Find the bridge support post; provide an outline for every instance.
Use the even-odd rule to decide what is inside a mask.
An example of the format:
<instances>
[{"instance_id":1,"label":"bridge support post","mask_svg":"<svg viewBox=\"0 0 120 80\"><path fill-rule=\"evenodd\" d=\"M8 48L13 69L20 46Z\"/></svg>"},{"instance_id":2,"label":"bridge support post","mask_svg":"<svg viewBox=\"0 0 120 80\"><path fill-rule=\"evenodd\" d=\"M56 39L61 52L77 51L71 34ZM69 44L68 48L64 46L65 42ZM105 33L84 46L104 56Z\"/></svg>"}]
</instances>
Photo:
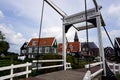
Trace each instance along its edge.
<instances>
[{"instance_id":1,"label":"bridge support post","mask_svg":"<svg viewBox=\"0 0 120 80\"><path fill-rule=\"evenodd\" d=\"M101 20L100 16L97 16L96 19L97 24L98 38L99 50L100 58L101 56L100 60L103 61L103 66L104 72L104 76L106 76L106 72L105 61L104 48L103 47L102 38L101 25ZM100 14L99 6L98 5L96 1L97 0L93 0L94 4L96 8L96 12L98 12ZM101 58L102 58L102 59L101 60Z\"/></svg>"},{"instance_id":2,"label":"bridge support post","mask_svg":"<svg viewBox=\"0 0 120 80\"><path fill-rule=\"evenodd\" d=\"M103 47L102 38L101 25L101 20L99 15L96 20L98 21L96 21L97 23L97 27L98 33L98 37L99 49L99 53L101 58L102 56L103 66L104 72L104 76L106 76L106 72L105 61L104 48ZM99 13L99 8L98 11Z\"/></svg>"},{"instance_id":3,"label":"bridge support post","mask_svg":"<svg viewBox=\"0 0 120 80\"><path fill-rule=\"evenodd\" d=\"M64 70L66 70L66 36L65 29L65 25L63 23L63 29L62 27L63 31L62 29L63 33L62 36L63 34L63 38L62 51L62 55L64 62L63 60Z\"/></svg>"}]
</instances>

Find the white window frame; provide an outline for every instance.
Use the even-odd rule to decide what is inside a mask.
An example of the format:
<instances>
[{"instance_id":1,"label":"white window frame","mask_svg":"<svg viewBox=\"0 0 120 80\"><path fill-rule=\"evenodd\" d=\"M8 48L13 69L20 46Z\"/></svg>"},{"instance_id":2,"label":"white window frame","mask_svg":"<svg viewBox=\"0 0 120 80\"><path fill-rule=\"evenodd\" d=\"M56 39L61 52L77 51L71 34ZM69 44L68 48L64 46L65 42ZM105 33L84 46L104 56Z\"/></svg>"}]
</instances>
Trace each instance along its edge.
<instances>
[{"instance_id":1,"label":"white window frame","mask_svg":"<svg viewBox=\"0 0 120 80\"><path fill-rule=\"evenodd\" d=\"M31 58L29 54L28 57L29 58Z\"/></svg>"},{"instance_id":2,"label":"white window frame","mask_svg":"<svg viewBox=\"0 0 120 80\"><path fill-rule=\"evenodd\" d=\"M54 53L57 53L57 51L54 47Z\"/></svg>"},{"instance_id":3,"label":"white window frame","mask_svg":"<svg viewBox=\"0 0 120 80\"><path fill-rule=\"evenodd\" d=\"M71 51L73 50L73 46L71 45L69 46Z\"/></svg>"},{"instance_id":4,"label":"white window frame","mask_svg":"<svg viewBox=\"0 0 120 80\"><path fill-rule=\"evenodd\" d=\"M45 53L49 53L49 49L51 49L49 47L45 47Z\"/></svg>"},{"instance_id":5,"label":"white window frame","mask_svg":"<svg viewBox=\"0 0 120 80\"><path fill-rule=\"evenodd\" d=\"M22 50L22 53L26 53L26 50Z\"/></svg>"},{"instance_id":6,"label":"white window frame","mask_svg":"<svg viewBox=\"0 0 120 80\"><path fill-rule=\"evenodd\" d=\"M39 53L42 53L42 47L39 47Z\"/></svg>"},{"instance_id":7,"label":"white window frame","mask_svg":"<svg viewBox=\"0 0 120 80\"><path fill-rule=\"evenodd\" d=\"M34 53L37 53L38 48L36 46L34 49Z\"/></svg>"},{"instance_id":8,"label":"white window frame","mask_svg":"<svg viewBox=\"0 0 120 80\"><path fill-rule=\"evenodd\" d=\"M31 47L28 49L28 53L32 53L32 48Z\"/></svg>"},{"instance_id":9,"label":"white window frame","mask_svg":"<svg viewBox=\"0 0 120 80\"><path fill-rule=\"evenodd\" d=\"M85 51L85 48L83 46L82 51Z\"/></svg>"}]
</instances>

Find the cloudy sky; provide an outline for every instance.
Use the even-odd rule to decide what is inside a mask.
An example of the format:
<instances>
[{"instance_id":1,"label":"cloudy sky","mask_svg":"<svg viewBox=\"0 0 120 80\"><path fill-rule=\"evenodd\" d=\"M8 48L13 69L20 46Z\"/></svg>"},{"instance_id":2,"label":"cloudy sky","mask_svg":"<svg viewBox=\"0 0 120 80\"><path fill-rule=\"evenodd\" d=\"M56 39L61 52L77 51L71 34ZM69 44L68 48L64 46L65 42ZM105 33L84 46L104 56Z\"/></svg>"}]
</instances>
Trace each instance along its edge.
<instances>
[{"instance_id":1,"label":"cloudy sky","mask_svg":"<svg viewBox=\"0 0 120 80\"><path fill-rule=\"evenodd\" d=\"M38 37L40 21L41 11L42 4L42 0L0 0L0 30L5 34L6 38L6 39L10 44L10 51L19 53L19 50L23 43L27 41L27 42L32 38ZM108 31L113 41L115 37L120 37L120 0L97 0L100 6L101 4L103 8L101 10L102 14L106 24L106 28ZM42 28L42 32L41 37L56 37L57 41L60 42L62 41L62 22L61 18L63 18L56 12L46 3L45 4L44 15ZM84 0L50 0L55 4L62 10L69 15L79 12L84 11ZM90 29L89 32L89 41L94 41L98 46L97 30L98 29ZM67 34L68 39L69 41L73 41L74 35L76 30L74 28L70 28L70 29ZM111 46L109 41L103 29L102 30L102 34L104 47L109 46ZM80 42L82 42L86 41L85 32L86 31L79 31L78 34ZM88 9L94 7L92 0L87 0Z\"/></svg>"}]
</instances>

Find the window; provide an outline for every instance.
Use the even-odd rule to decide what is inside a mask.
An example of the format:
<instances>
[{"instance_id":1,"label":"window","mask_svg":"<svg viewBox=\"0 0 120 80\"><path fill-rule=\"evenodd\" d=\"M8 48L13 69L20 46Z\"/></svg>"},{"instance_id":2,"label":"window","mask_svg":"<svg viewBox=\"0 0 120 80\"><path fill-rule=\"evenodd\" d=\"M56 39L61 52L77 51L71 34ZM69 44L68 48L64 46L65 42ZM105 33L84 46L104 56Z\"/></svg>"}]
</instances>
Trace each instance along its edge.
<instances>
[{"instance_id":1,"label":"window","mask_svg":"<svg viewBox=\"0 0 120 80\"><path fill-rule=\"evenodd\" d=\"M72 52L73 48L73 47L74 46L70 45L70 49Z\"/></svg>"},{"instance_id":2,"label":"window","mask_svg":"<svg viewBox=\"0 0 120 80\"><path fill-rule=\"evenodd\" d=\"M37 53L38 48L34 48L34 53Z\"/></svg>"},{"instance_id":3,"label":"window","mask_svg":"<svg viewBox=\"0 0 120 80\"><path fill-rule=\"evenodd\" d=\"M85 51L85 48L81 49L84 51Z\"/></svg>"},{"instance_id":4,"label":"window","mask_svg":"<svg viewBox=\"0 0 120 80\"><path fill-rule=\"evenodd\" d=\"M34 58L33 54L32 56L31 54L31 58Z\"/></svg>"},{"instance_id":5,"label":"window","mask_svg":"<svg viewBox=\"0 0 120 80\"><path fill-rule=\"evenodd\" d=\"M26 46L28 45L24 45L24 48L28 47Z\"/></svg>"},{"instance_id":6,"label":"window","mask_svg":"<svg viewBox=\"0 0 120 80\"><path fill-rule=\"evenodd\" d=\"M54 49L54 53L56 53L57 52L55 48Z\"/></svg>"},{"instance_id":7,"label":"window","mask_svg":"<svg viewBox=\"0 0 120 80\"><path fill-rule=\"evenodd\" d=\"M49 47L46 47L45 49L45 53L49 53Z\"/></svg>"},{"instance_id":8,"label":"window","mask_svg":"<svg viewBox=\"0 0 120 80\"><path fill-rule=\"evenodd\" d=\"M29 48L28 53L32 53L32 48Z\"/></svg>"},{"instance_id":9,"label":"window","mask_svg":"<svg viewBox=\"0 0 120 80\"><path fill-rule=\"evenodd\" d=\"M42 53L42 48L39 48L39 53Z\"/></svg>"},{"instance_id":10,"label":"window","mask_svg":"<svg viewBox=\"0 0 120 80\"><path fill-rule=\"evenodd\" d=\"M26 53L26 50L22 50L22 53Z\"/></svg>"},{"instance_id":11,"label":"window","mask_svg":"<svg viewBox=\"0 0 120 80\"><path fill-rule=\"evenodd\" d=\"M37 45L37 41L33 41L32 44L32 46L36 46Z\"/></svg>"},{"instance_id":12,"label":"window","mask_svg":"<svg viewBox=\"0 0 120 80\"><path fill-rule=\"evenodd\" d=\"M31 58L29 54L28 57L29 58Z\"/></svg>"}]
</instances>

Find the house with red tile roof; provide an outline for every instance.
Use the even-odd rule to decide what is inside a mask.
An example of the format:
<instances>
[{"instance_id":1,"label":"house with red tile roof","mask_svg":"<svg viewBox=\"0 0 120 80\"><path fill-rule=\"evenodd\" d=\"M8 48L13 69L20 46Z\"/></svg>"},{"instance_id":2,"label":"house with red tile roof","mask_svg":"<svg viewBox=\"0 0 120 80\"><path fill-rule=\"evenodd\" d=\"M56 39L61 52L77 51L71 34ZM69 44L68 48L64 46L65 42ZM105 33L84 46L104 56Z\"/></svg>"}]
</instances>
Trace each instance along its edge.
<instances>
[{"instance_id":1,"label":"house with red tile roof","mask_svg":"<svg viewBox=\"0 0 120 80\"><path fill-rule=\"evenodd\" d=\"M86 52L86 44L87 46L86 42L81 42L80 44L78 37L77 32L75 32L74 41L75 42L67 42L66 45L66 53L68 54L75 55L77 57L81 57L81 56L85 57L92 56L98 56L99 52L99 49L94 42L88 42L89 54ZM62 43L59 43L58 46L58 54L62 54Z\"/></svg>"},{"instance_id":2,"label":"house with red tile roof","mask_svg":"<svg viewBox=\"0 0 120 80\"><path fill-rule=\"evenodd\" d=\"M25 46L25 43L21 48L21 55L25 55L29 57L27 58L34 58L38 55L37 54L41 55L39 54L50 53L57 53L57 42L55 38L56 37L49 37L45 38L33 38L29 41L31 42L28 42Z\"/></svg>"},{"instance_id":3,"label":"house with red tile roof","mask_svg":"<svg viewBox=\"0 0 120 80\"><path fill-rule=\"evenodd\" d=\"M65 45L67 45L66 50L67 55L68 54L71 53L75 53L80 52L80 42L69 42ZM58 46L58 54L62 54L62 43L59 43Z\"/></svg>"},{"instance_id":4,"label":"house with red tile roof","mask_svg":"<svg viewBox=\"0 0 120 80\"><path fill-rule=\"evenodd\" d=\"M78 37L77 32L75 32L74 42L67 42L66 45L66 53L69 54L75 55L75 54L80 52L80 43ZM58 46L58 54L62 54L62 43L59 43Z\"/></svg>"}]
</instances>

